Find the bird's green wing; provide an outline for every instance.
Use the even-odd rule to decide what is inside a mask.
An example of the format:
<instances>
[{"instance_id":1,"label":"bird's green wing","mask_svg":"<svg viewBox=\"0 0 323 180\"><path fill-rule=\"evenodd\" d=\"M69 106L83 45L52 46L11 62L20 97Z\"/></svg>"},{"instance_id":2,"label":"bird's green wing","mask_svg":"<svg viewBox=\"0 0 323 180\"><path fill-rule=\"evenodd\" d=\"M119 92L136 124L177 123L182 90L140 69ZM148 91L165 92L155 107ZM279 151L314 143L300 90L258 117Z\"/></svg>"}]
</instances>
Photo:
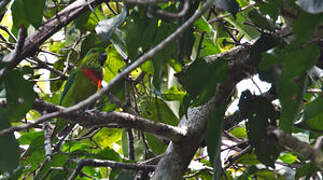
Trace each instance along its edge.
<instances>
[{"instance_id":1,"label":"bird's green wing","mask_svg":"<svg viewBox=\"0 0 323 180\"><path fill-rule=\"evenodd\" d=\"M63 100L68 91L72 86L73 83L75 79L76 73L77 75L77 70L74 70L70 75L66 83L62 94L60 98L59 105L62 105Z\"/></svg>"}]
</instances>

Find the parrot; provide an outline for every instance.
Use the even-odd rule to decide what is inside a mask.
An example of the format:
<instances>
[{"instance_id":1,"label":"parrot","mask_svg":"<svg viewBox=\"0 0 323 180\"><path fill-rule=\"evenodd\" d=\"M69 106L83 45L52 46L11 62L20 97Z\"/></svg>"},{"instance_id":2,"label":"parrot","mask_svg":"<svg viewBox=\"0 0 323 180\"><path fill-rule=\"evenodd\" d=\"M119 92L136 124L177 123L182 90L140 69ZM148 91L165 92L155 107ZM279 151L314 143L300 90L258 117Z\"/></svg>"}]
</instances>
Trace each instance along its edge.
<instances>
[{"instance_id":1,"label":"parrot","mask_svg":"<svg viewBox=\"0 0 323 180\"><path fill-rule=\"evenodd\" d=\"M69 107L74 105L83 100L84 100L96 92L100 90L103 77L103 69L104 65L107 55L104 48L91 48L87 53L82 59L77 68L73 70L68 79L66 83L62 94L60 99L59 104L65 107ZM56 125L56 133L59 132L57 136L61 137L67 134L76 124L71 124L69 126L67 121L62 119L58 119Z\"/></svg>"}]
</instances>

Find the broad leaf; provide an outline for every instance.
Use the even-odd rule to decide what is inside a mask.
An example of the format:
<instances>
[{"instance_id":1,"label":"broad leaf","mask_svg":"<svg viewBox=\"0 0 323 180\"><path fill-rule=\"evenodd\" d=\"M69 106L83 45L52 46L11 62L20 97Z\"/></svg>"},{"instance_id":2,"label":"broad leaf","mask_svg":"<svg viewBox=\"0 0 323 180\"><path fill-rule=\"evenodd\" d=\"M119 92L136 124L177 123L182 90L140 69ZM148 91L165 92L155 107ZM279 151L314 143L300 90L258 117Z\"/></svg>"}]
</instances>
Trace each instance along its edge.
<instances>
[{"instance_id":1,"label":"broad leaf","mask_svg":"<svg viewBox=\"0 0 323 180\"><path fill-rule=\"evenodd\" d=\"M260 3L259 6L260 12L264 15L268 15L273 19L271 20L276 21L279 15L280 7L282 6L283 2L283 0L272 0L265 3Z\"/></svg>"},{"instance_id":2,"label":"broad leaf","mask_svg":"<svg viewBox=\"0 0 323 180\"><path fill-rule=\"evenodd\" d=\"M88 11L83 14L74 20L75 26L76 28L80 29L81 32L92 31L93 31L96 26L98 23L98 21L102 19L102 17L101 13L98 8L94 8L95 14L91 11ZM98 15L98 19L97 17Z\"/></svg>"},{"instance_id":3,"label":"broad leaf","mask_svg":"<svg viewBox=\"0 0 323 180\"><path fill-rule=\"evenodd\" d=\"M246 125L247 129L248 139L251 145L251 146L255 148L255 154L257 155L257 159L264 164L268 166L274 167L274 161L278 158L279 154L279 148L278 144L273 144L270 138L267 134L267 128L271 125L275 125L276 121L278 117L273 106L270 101L264 97L251 95L250 91L248 90L243 92L242 92L239 103L239 109L243 115L247 116L248 120Z\"/></svg>"},{"instance_id":4,"label":"broad leaf","mask_svg":"<svg viewBox=\"0 0 323 180\"><path fill-rule=\"evenodd\" d=\"M297 126L300 127L311 130L316 131L323 132L323 120L322 122L323 114L322 108L323 106L323 97L321 96L319 96L313 101L308 104L306 104L304 108L304 112L303 116L302 121L297 123Z\"/></svg>"},{"instance_id":5,"label":"broad leaf","mask_svg":"<svg viewBox=\"0 0 323 180\"><path fill-rule=\"evenodd\" d=\"M113 148L114 143L115 143L121 140L122 136L122 130L118 129L108 128L110 129L104 128L103 127L93 138L93 139L101 148L105 148L110 147L108 148Z\"/></svg>"},{"instance_id":6,"label":"broad leaf","mask_svg":"<svg viewBox=\"0 0 323 180\"><path fill-rule=\"evenodd\" d=\"M4 81L6 90L7 104L6 110L8 114L8 116L7 116L11 122L14 122L19 121L25 117L26 113L30 110L36 96L36 95L33 90L33 85L22 77L23 76L23 72L17 71L15 70L8 73ZM0 120L5 117L1 116Z\"/></svg>"},{"instance_id":7,"label":"broad leaf","mask_svg":"<svg viewBox=\"0 0 323 180\"><path fill-rule=\"evenodd\" d=\"M248 14L249 17L256 26L269 31L274 31L276 29L275 24L275 23L269 20L258 12L258 11L254 9L254 10L249 11Z\"/></svg>"},{"instance_id":8,"label":"broad leaf","mask_svg":"<svg viewBox=\"0 0 323 180\"><path fill-rule=\"evenodd\" d=\"M312 162L308 162L310 163L307 163L303 165L299 168L297 168L295 176L295 179L299 179L303 177L305 177L309 179L312 175L314 175L317 170L318 170Z\"/></svg>"},{"instance_id":9,"label":"broad leaf","mask_svg":"<svg viewBox=\"0 0 323 180\"><path fill-rule=\"evenodd\" d=\"M282 129L288 132L291 132L292 126L296 118L303 100L304 91L306 87L306 79L305 75L306 71L313 67L317 60L319 56L320 52L317 46L313 45L304 48L298 49L291 51L284 57L282 59L284 62L284 66L279 80L278 87L278 93L280 101L282 107L280 120L279 125Z\"/></svg>"},{"instance_id":10,"label":"broad leaf","mask_svg":"<svg viewBox=\"0 0 323 180\"><path fill-rule=\"evenodd\" d=\"M293 31L295 35L296 39L293 41L292 45L295 46L300 45L310 40L316 28L323 20L323 15L321 14L316 15L310 14L303 12L302 11L297 19L296 19L294 24L293 25ZM303 28L306 27L308 28Z\"/></svg>"},{"instance_id":11,"label":"broad leaf","mask_svg":"<svg viewBox=\"0 0 323 180\"><path fill-rule=\"evenodd\" d=\"M255 38L259 37L260 33L254 28L245 24L247 21L247 23L251 23L252 21L249 19L248 14L248 12L251 10L247 10L237 14L235 19L232 17L228 17L224 19L229 22L231 24L236 28L238 29L240 33L241 33L249 40L255 39Z\"/></svg>"},{"instance_id":12,"label":"broad leaf","mask_svg":"<svg viewBox=\"0 0 323 180\"><path fill-rule=\"evenodd\" d=\"M178 124L179 120L173 112L169 107L164 101L157 97L152 98L144 97L143 97L139 103L139 108L142 113L142 116L148 119L161 122L167 124L176 126Z\"/></svg>"},{"instance_id":13,"label":"broad leaf","mask_svg":"<svg viewBox=\"0 0 323 180\"><path fill-rule=\"evenodd\" d=\"M157 19L151 19L147 17L145 13L140 13L135 11L127 18L126 29L127 33L126 40L126 44L128 52L129 58L134 61L136 57L138 54L138 49L140 46L144 50L148 49L149 48L153 45L154 39L158 25L157 27ZM145 9L141 8L140 9L140 10L145 11ZM145 36L143 36L139 34L143 34Z\"/></svg>"},{"instance_id":14,"label":"broad leaf","mask_svg":"<svg viewBox=\"0 0 323 180\"><path fill-rule=\"evenodd\" d=\"M285 163L289 164L293 164L297 159L297 156L296 156L291 153L284 152L286 153L282 153L282 155L278 158L281 160Z\"/></svg>"},{"instance_id":15,"label":"broad leaf","mask_svg":"<svg viewBox=\"0 0 323 180\"><path fill-rule=\"evenodd\" d=\"M10 173L18 166L19 162L20 155L19 150L19 145L13 133L8 134L0 136L1 151L0 152L0 171L2 172L6 172ZM0 130L11 127L7 117L9 117L7 113L1 107L0 109L0 119Z\"/></svg>"},{"instance_id":16,"label":"broad leaf","mask_svg":"<svg viewBox=\"0 0 323 180\"><path fill-rule=\"evenodd\" d=\"M208 121L208 125L205 138L207 147L208 154L210 161L215 169L214 172L215 170L214 178L219 177L220 173L216 170L219 169L219 164L221 164L220 154L221 140L222 133L223 129L224 118L224 114L227 106L227 103L226 103L221 107L212 115L211 116Z\"/></svg>"},{"instance_id":17,"label":"broad leaf","mask_svg":"<svg viewBox=\"0 0 323 180\"><path fill-rule=\"evenodd\" d=\"M160 154L165 153L167 146L167 144L160 139L159 139L155 136L148 133L145 134L145 135L147 142L147 143L149 147L153 152L155 155L159 155Z\"/></svg>"},{"instance_id":18,"label":"broad leaf","mask_svg":"<svg viewBox=\"0 0 323 180\"><path fill-rule=\"evenodd\" d=\"M161 94L163 99L165 99L167 101L182 101L186 93L187 92L180 91L177 87L173 86L172 87L168 89L164 92Z\"/></svg>"},{"instance_id":19,"label":"broad leaf","mask_svg":"<svg viewBox=\"0 0 323 180\"><path fill-rule=\"evenodd\" d=\"M198 59L193 62L185 72L181 75L179 75L179 79L188 93L188 102L193 99L193 103L191 103L194 107L202 104L206 102L214 95L216 88L218 84L223 82L226 78L227 68L227 61L223 59L218 59L212 63L208 63L202 59ZM208 79L208 81L205 80Z\"/></svg>"},{"instance_id":20,"label":"broad leaf","mask_svg":"<svg viewBox=\"0 0 323 180\"><path fill-rule=\"evenodd\" d=\"M25 27L28 27L29 25L30 24L37 28L41 26L45 4L46 0L15 0L11 7L13 20L13 23L16 28L20 28L20 25L25 25Z\"/></svg>"}]
</instances>

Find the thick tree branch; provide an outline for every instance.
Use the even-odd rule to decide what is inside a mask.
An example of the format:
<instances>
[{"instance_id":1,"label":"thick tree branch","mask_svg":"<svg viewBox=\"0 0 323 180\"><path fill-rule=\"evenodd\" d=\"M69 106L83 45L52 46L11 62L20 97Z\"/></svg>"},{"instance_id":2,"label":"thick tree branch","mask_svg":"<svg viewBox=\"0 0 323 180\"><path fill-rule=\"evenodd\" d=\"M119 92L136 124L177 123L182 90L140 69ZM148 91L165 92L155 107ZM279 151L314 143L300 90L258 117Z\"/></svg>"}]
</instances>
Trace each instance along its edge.
<instances>
[{"instance_id":1,"label":"thick tree branch","mask_svg":"<svg viewBox=\"0 0 323 180\"><path fill-rule=\"evenodd\" d=\"M291 135L279 129L271 129L270 131L269 129L269 134L273 135L277 141L280 145L288 150L296 152L303 156L306 159L311 159L320 170L323 170L323 154L321 145L316 145L315 148L314 148L308 144L299 140ZM317 140L317 144L322 144L323 138L318 138Z\"/></svg>"},{"instance_id":2,"label":"thick tree branch","mask_svg":"<svg viewBox=\"0 0 323 180\"><path fill-rule=\"evenodd\" d=\"M86 112L80 111L72 112L68 114L62 114L65 108L37 99L32 108L40 112L48 112L51 114L44 114L42 117L30 124L26 124L18 126L14 126L0 131L0 136L16 131L20 131L28 129L37 126L38 124L46 122L48 115L53 114L57 117L68 119L73 122L81 125L86 127L101 126L117 125L123 128L133 128L151 133L164 138L174 141L178 141L186 135L187 131L183 128L176 127L162 123L150 120L127 113L121 112Z\"/></svg>"},{"instance_id":3,"label":"thick tree branch","mask_svg":"<svg viewBox=\"0 0 323 180\"><path fill-rule=\"evenodd\" d=\"M182 178L186 170L188 165L193 157L203 138L207 127L209 117L220 108L221 108L223 104L230 95L236 84L247 76L247 74L255 74L255 68L250 66L248 62L249 56L250 46L239 46L224 53L207 57L206 60L210 62L215 61L219 58L223 58L227 59L229 63L228 76L226 82L218 87L213 98L207 103L198 107L188 109L187 119L185 115L178 126L182 128L185 127L188 131L188 133L182 141L177 142L173 142L169 145L165 156L160 161L154 174L153 179L157 180L172 179L174 180Z\"/></svg>"}]
</instances>

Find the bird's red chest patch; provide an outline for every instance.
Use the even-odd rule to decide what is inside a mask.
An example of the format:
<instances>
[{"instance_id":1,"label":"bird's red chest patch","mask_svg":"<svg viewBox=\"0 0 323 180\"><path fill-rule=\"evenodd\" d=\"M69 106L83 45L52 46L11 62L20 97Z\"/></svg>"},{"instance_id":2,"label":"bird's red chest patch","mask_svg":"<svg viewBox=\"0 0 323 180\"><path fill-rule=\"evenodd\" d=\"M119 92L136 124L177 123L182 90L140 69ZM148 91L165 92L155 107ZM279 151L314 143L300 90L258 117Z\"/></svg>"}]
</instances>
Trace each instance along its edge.
<instances>
[{"instance_id":1,"label":"bird's red chest patch","mask_svg":"<svg viewBox=\"0 0 323 180\"><path fill-rule=\"evenodd\" d=\"M83 68L81 69L83 73L83 74L87 76L91 81L91 82L95 84L98 88L99 90L101 87L101 83L103 78L102 73L101 73L89 68Z\"/></svg>"}]
</instances>

